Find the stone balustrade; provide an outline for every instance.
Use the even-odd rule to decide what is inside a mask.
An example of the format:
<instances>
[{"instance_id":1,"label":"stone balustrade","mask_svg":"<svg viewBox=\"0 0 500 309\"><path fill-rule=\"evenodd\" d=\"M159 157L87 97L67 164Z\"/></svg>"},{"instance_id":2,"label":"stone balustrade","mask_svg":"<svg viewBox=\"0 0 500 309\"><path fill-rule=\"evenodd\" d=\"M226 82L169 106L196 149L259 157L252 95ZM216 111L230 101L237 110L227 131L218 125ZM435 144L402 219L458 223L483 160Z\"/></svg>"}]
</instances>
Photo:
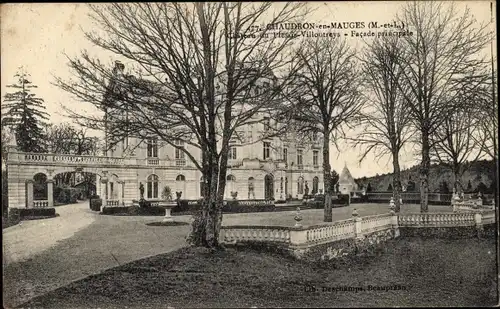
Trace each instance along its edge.
<instances>
[{"instance_id":1,"label":"stone balustrade","mask_svg":"<svg viewBox=\"0 0 500 309\"><path fill-rule=\"evenodd\" d=\"M355 222L352 218L347 220L337 221L330 224L324 224L306 227L304 231L306 235L305 239L307 245L317 244L322 243L345 239L352 238L356 236L355 227Z\"/></svg>"},{"instance_id":2,"label":"stone balustrade","mask_svg":"<svg viewBox=\"0 0 500 309\"><path fill-rule=\"evenodd\" d=\"M400 214L398 217L398 223L400 227L445 227L468 226L474 226L475 224L474 213L417 213L413 214Z\"/></svg>"},{"instance_id":3,"label":"stone balustrade","mask_svg":"<svg viewBox=\"0 0 500 309\"><path fill-rule=\"evenodd\" d=\"M227 243L249 242L247 241L255 242L261 242L286 243L286 244L290 243L290 229L292 229L288 227L272 226L230 226L226 227L222 227L221 232L221 238L222 242Z\"/></svg>"},{"instance_id":4,"label":"stone balustrade","mask_svg":"<svg viewBox=\"0 0 500 309\"><path fill-rule=\"evenodd\" d=\"M47 200L34 200L33 203L33 207L36 208L45 208L49 207L49 201Z\"/></svg>"},{"instance_id":5,"label":"stone balustrade","mask_svg":"<svg viewBox=\"0 0 500 309\"><path fill-rule=\"evenodd\" d=\"M118 199L110 199L106 200L106 206L109 207L116 207L120 206L119 201Z\"/></svg>"},{"instance_id":6,"label":"stone balustrade","mask_svg":"<svg viewBox=\"0 0 500 309\"><path fill-rule=\"evenodd\" d=\"M361 233L365 234L374 232L386 229L391 228L393 223L393 215L391 214L380 214L382 215L369 216L365 217L361 217Z\"/></svg>"}]
</instances>

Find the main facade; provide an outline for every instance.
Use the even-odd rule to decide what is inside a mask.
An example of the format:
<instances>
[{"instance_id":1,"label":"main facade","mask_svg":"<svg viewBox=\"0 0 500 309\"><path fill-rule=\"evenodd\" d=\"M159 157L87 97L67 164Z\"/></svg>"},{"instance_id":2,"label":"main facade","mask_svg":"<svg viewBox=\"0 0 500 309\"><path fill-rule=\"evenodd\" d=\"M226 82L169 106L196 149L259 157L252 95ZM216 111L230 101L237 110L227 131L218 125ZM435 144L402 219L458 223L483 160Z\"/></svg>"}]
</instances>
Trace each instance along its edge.
<instances>
[{"instance_id":1,"label":"main facade","mask_svg":"<svg viewBox=\"0 0 500 309\"><path fill-rule=\"evenodd\" d=\"M241 128L247 138L245 143L233 141L230 146L225 197L229 199L267 199L284 200L288 198L302 198L304 194L322 193L323 189L322 156L321 141L317 139L308 145L298 144L291 133L288 139L281 137L253 141L259 134L259 130L264 130L268 120L264 116L261 122ZM198 199L204 196L203 185L204 180L201 173L183 151L157 139L141 140L132 136L119 143L111 150L107 151L107 157L127 157L143 163L126 174L136 177L128 182L136 185L136 193L142 183L144 190L144 198L151 200L160 199L163 188L168 185L173 192L181 192L181 199ZM180 140L176 145L182 147L195 158L201 158L201 153L197 147L183 144ZM108 199L117 199L118 192L110 179L108 190ZM102 192L97 183L98 192Z\"/></svg>"},{"instance_id":2,"label":"main facade","mask_svg":"<svg viewBox=\"0 0 500 309\"><path fill-rule=\"evenodd\" d=\"M283 135L271 138L263 138L272 126L277 125L269 114L261 113L254 115L251 123L237 128L235 138L231 139L225 193L226 199L265 199L284 200L288 198L300 198L304 195L323 192L322 153L322 141L318 138L313 138L305 143L298 140L292 131ZM153 137L145 140L129 136L117 143L115 147L105 154L110 157L129 157L145 163L136 169L136 183L144 188L144 197L150 200L161 199L163 187L169 186L173 192L181 192L182 199L198 199L203 197L203 176L186 152L201 163L201 151L196 147L182 141L174 141L175 147L159 139ZM251 91L262 91L273 83L273 78L265 78L257 81ZM115 79L126 78L136 78L123 73L124 65L117 61L114 73ZM120 107L111 117L121 117L124 109ZM112 188L108 188L110 200L117 194Z\"/></svg>"}]
</instances>

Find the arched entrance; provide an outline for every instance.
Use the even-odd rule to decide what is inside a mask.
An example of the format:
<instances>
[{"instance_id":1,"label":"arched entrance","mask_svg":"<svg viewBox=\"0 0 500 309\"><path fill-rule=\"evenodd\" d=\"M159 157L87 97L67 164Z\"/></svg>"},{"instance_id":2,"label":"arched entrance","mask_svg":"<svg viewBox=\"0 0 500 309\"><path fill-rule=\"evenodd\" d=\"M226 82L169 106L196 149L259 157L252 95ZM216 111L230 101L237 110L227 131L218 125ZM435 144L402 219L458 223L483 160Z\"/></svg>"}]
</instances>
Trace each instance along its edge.
<instances>
[{"instance_id":1,"label":"arched entrance","mask_svg":"<svg viewBox=\"0 0 500 309\"><path fill-rule=\"evenodd\" d=\"M264 186L265 198L266 200L270 200L274 198L274 179L272 175L271 174L267 174L264 179Z\"/></svg>"}]
</instances>

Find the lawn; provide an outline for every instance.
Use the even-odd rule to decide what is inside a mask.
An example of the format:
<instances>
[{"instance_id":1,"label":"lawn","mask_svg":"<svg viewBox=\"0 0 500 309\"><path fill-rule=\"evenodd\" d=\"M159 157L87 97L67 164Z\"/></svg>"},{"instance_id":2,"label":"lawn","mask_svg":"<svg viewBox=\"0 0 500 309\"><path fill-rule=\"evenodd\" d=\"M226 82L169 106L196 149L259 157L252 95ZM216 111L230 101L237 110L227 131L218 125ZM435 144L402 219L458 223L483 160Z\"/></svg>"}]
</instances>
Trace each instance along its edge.
<instances>
[{"instance_id":1,"label":"lawn","mask_svg":"<svg viewBox=\"0 0 500 309\"><path fill-rule=\"evenodd\" d=\"M294 219L295 211L279 211L277 212L254 213L224 214L223 219L223 225L268 225L293 226L295 223ZM333 209L333 220L335 221L348 219L352 217L352 213L355 207L360 216L365 216L389 213L389 208L387 204L381 204L371 203L369 204L352 204L346 207L338 207ZM310 225L322 223L324 211L323 209L309 209L301 211L303 219L301 222L304 225ZM420 205L413 204L402 206L401 213L420 213ZM452 206L429 206L429 212L452 212Z\"/></svg>"},{"instance_id":2,"label":"lawn","mask_svg":"<svg viewBox=\"0 0 500 309\"><path fill-rule=\"evenodd\" d=\"M488 306L496 304L496 282L495 241L490 239L468 239L454 240L432 239L398 239L388 243L385 251L336 263L311 264L257 251L228 249L222 252L211 253L201 248L185 248L177 251L132 262L73 283L32 300L23 307L52 308L132 308L203 307L365 307L398 306Z\"/></svg>"}]
</instances>

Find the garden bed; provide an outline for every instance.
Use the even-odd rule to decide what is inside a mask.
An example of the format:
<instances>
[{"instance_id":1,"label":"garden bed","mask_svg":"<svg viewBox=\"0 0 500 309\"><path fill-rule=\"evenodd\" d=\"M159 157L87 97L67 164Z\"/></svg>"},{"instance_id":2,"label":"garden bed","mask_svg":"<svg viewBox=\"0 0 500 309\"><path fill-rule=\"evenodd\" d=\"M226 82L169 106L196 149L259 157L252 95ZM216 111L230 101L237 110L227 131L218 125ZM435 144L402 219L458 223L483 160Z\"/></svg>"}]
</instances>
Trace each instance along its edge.
<instances>
[{"instance_id":1,"label":"garden bed","mask_svg":"<svg viewBox=\"0 0 500 309\"><path fill-rule=\"evenodd\" d=\"M20 306L35 308L88 308L92 307L111 308L165 308L169 307L184 308L204 307L208 308L227 307L400 307L412 306L423 307L435 306L439 307L488 306L496 305L497 283L494 240L463 239L459 240L427 239L402 239L389 242L385 250L352 257L344 261L311 263L284 258L277 254L265 254L244 248L240 250L231 249L212 253L206 249L189 248L136 261L75 282L36 298Z\"/></svg>"}]
</instances>

